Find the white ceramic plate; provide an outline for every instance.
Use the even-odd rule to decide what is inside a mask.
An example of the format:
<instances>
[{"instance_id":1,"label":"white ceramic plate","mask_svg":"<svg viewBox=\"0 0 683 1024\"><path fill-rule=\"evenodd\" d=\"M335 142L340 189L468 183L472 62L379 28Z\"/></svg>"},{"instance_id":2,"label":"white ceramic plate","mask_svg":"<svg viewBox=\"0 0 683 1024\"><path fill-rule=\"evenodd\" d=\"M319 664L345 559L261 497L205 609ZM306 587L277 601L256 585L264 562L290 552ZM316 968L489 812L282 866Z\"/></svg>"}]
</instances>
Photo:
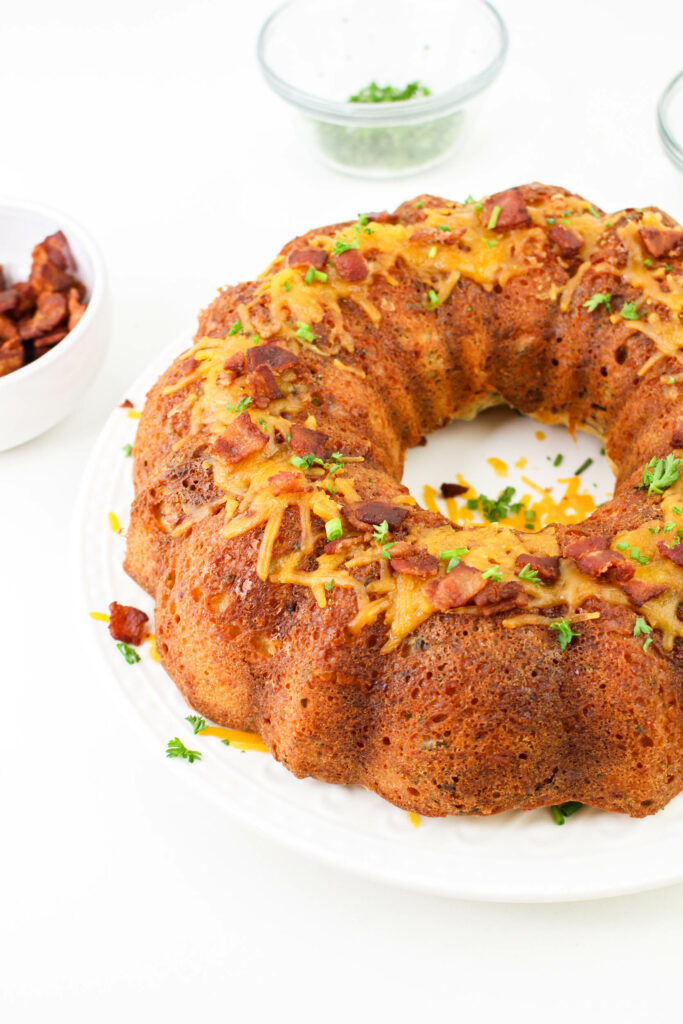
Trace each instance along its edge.
<instances>
[{"instance_id":1,"label":"white ceramic plate","mask_svg":"<svg viewBox=\"0 0 683 1024\"><path fill-rule=\"evenodd\" d=\"M470 899L516 901L565 901L629 893L683 881L683 796L653 817L637 820L585 808L558 828L546 810L508 813L489 818L423 819L416 829L405 813L362 789L296 779L268 755L228 748L215 739L194 736L184 718L190 711L162 667L151 659L147 644L137 665L126 664L103 623L91 621L91 633L121 690L150 730L159 758L163 758L168 740L176 735L204 755L200 763L168 762L170 786L175 784L175 771L185 771L228 812L301 853L381 881L431 893ZM494 410L472 423L453 424L410 453L404 478L419 501L426 482L436 487L459 472L480 491L495 495L508 483L529 491L514 467L503 481L485 461L494 456L513 466L520 457L528 458L523 473L541 486L557 485L557 477L570 474L589 456L595 461L581 476L581 487L594 493L598 502L609 496L612 478L596 439L581 436L576 444L563 429L544 427L506 411ZM75 522L75 538L84 598L83 613L106 610L112 599L142 607L152 616L153 602L123 573L124 538L111 530L108 513L115 512L125 531L132 494L131 463L121 449L134 438L136 421L117 407L107 421L86 470ZM125 395L141 408L146 391L175 356L190 344L191 331L166 349ZM554 469L551 461L557 453L565 454L561 469Z\"/></svg>"}]
</instances>

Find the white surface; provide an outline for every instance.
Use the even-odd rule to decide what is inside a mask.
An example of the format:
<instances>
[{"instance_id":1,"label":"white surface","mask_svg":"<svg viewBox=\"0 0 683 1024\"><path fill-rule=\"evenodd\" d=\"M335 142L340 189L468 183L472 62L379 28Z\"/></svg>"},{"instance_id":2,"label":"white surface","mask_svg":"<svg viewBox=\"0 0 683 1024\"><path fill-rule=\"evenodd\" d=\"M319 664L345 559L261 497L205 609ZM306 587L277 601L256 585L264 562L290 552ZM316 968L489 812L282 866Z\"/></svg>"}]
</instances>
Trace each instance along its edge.
<instances>
[{"instance_id":1,"label":"white surface","mask_svg":"<svg viewBox=\"0 0 683 1024\"><path fill-rule=\"evenodd\" d=\"M34 204L5 202L0 205L0 233L1 259L8 285L27 280L31 267L32 248L47 236L61 229L65 234L76 265L75 274L85 287L87 307L80 321L61 342L39 358L0 379L0 450L8 449L32 439L51 427L74 409L93 379L103 360L111 331L104 265L96 245L87 233L62 213Z\"/></svg>"},{"instance_id":2,"label":"white surface","mask_svg":"<svg viewBox=\"0 0 683 1024\"><path fill-rule=\"evenodd\" d=\"M261 85L253 59L253 40L271 4L125 0L115 5L33 2L3 11L3 191L63 208L88 227L100 243L111 275L115 337L102 373L77 412L41 439L1 455L3 749L0 770L3 804L0 1011L9 1022L229 1018L303 1020L412 1020L437 1014L482 1021L660 1020L678 1005L683 887L596 903L556 906L477 905L406 893L319 866L236 824L188 784L189 765L166 762L80 638L67 540L75 493L89 449L118 394L220 284L257 273L284 240L311 225L394 203L423 189L462 197L534 178L571 186L608 207L654 201L683 219L683 179L666 160L655 134L656 95L679 68L683 13L677 4L499 2L512 34L508 63L471 130L462 157L422 179L371 183L336 177L299 149L286 109Z\"/></svg>"},{"instance_id":3,"label":"white surface","mask_svg":"<svg viewBox=\"0 0 683 1024\"><path fill-rule=\"evenodd\" d=\"M413 828L407 814L361 788L331 786L311 780L297 780L271 757L226 748L214 738L193 736L185 718L190 710L167 675L143 643L139 661L131 667L122 657L103 622L89 621L89 633L99 649L103 670L110 672L155 739L159 755L175 734L203 756L191 766L190 779L224 811L302 854L363 876L430 894L473 899L529 902L574 900L624 894L682 881L683 793L657 815L641 820L586 809L562 829L553 824L547 809L479 818L422 819L419 829ZM551 489L557 501L564 493L568 477L589 458L594 462L580 475L580 490L599 502L611 495L612 477L598 439L583 434L575 444L563 428L543 426L499 408L468 424L456 422L410 453L404 477L413 494L421 497L425 483L433 485L458 473L468 481L476 479L486 494L497 495L503 486L515 485L518 499L533 492L526 481ZM123 456L122 447L133 440L136 423L119 405L111 413L89 459L82 482L73 531L74 569L80 578L83 621L90 611L105 612L111 600L143 608L153 622L153 601L123 572L122 559L133 491L130 460ZM124 393L139 409L148 390L174 358L190 346L191 331L173 341ZM484 460L491 453L508 463L504 482ZM521 452L529 452L527 465L520 469L513 467ZM123 531L114 533L108 519L113 511ZM564 455L560 468L552 467L557 452Z\"/></svg>"}]
</instances>

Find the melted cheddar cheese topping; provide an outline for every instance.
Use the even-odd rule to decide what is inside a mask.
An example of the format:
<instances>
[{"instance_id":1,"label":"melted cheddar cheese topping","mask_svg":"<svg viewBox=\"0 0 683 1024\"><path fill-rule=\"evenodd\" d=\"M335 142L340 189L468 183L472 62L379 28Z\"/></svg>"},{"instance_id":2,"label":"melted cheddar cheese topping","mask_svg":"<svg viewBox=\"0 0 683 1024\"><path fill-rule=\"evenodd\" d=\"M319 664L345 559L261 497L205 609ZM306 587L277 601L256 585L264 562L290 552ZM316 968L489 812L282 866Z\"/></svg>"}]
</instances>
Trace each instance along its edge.
<instances>
[{"instance_id":1,"label":"melted cheddar cheese topping","mask_svg":"<svg viewBox=\"0 0 683 1024\"><path fill-rule=\"evenodd\" d=\"M345 550L319 556L314 570L303 568L322 537L322 524L342 516L342 503L361 500L344 468L316 465L305 469L307 491L274 494L268 479L280 471L292 472L291 449L283 440L300 419L310 395L294 373L277 378L282 395L262 410L253 407L245 374L225 373L225 359L261 341L273 338L296 355L306 348L328 357L336 370L364 376L363 370L344 362L344 354L354 352L354 340L345 327L341 303L350 298L374 326L395 308L390 298L372 299L370 284L380 276L390 288L397 285L396 261L402 259L414 277L429 289L433 307L444 303L461 277L490 290L547 263L549 224L564 224L583 238L580 267L563 288L553 285L543 298L567 311L583 278L590 269L615 273L638 291L637 319L622 322L651 339L657 351L640 372L665 355L683 361L683 286L670 268L645 259L637 227L664 227L659 212L645 211L637 223L618 214L599 217L587 203L559 194L540 207L529 207L532 225L499 233L482 222L482 204L472 202L424 209L424 220L411 225L361 221L336 233L310 236L305 244L327 252L326 278L306 282L306 267L290 267L280 255L259 279L253 299L237 307L240 329L221 339L202 337L184 356L192 359L191 369L165 393L180 392L197 380L201 384L182 401L190 411L192 433L202 430L217 438L244 409L268 441L263 449L232 466L210 456L215 482L226 496L186 518L173 532L180 533L223 504L225 539L263 528L255 568L261 580L310 588L319 606L324 609L337 587L354 594L357 609L346 625L353 635L383 616L389 632L382 652L392 651L436 610L426 596L424 579L393 572L380 544L367 535L355 535ZM559 580L543 586L519 578L514 565L521 554L559 555L557 540L551 528L529 533L522 513L508 522L474 526L467 504L447 499L450 522L437 527L414 526L404 539L438 557L449 548L468 548L461 561L482 571L497 565L503 582L521 582L529 598L528 611L505 621L508 625L549 624L542 610L564 605L572 622L597 616L578 610L591 595L619 606L630 604L620 586L581 573L572 559L561 559ZM662 634L664 647L670 650L683 628L676 614L683 587L683 570L661 556L656 543L663 520L615 537L615 544L637 549L648 559L636 568L636 580L666 583L667 592L642 606L642 613ZM525 481L540 497L525 496L524 506L537 512L537 526L552 512L555 522L580 522L595 508L591 496L580 493L578 477L566 479L566 492L558 507L546 489ZM360 282L345 281L336 271L333 260L335 241L359 250L368 265L368 277ZM600 240L613 227L627 252L627 265L621 269L590 260ZM288 508L298 516L300 538L289 552L275 555L275 546ZM662 513L683 527L683 515L673 511L683 494L679 484L663 498ZM266 300L270 319L264 328L255 307ZM317 341L315 328L326 321L324 349ZM435 492L426 490L426 505L436 512ZM475 608L453 608L453 612L473 615ZM303 425L316 429L315 416L308 416ZM500 474L507 468L498 460L490 460ZM612 311L612 320L621 320L620 311Z\"/></svg>"}]
</instances>

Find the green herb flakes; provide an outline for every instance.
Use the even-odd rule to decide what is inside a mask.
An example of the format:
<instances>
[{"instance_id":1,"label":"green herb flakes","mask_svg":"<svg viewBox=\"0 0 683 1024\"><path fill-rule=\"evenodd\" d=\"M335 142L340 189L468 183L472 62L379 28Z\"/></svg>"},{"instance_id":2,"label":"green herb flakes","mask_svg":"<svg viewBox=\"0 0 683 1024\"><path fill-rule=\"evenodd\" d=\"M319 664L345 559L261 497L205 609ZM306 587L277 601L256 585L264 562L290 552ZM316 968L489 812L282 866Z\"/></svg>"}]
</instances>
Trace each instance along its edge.
<instances>
[{"instance_id":1,"label":"green herb flakes","mask_svg":"<svg viewBox=\"0 0 683 1024\"><path fill-rule=\"evenodd\" d=\"M121 642L116 644L116 646L128 664L132 665L137 663L141 660L139 655L135 649L126 643Z\"/></svg>"},{"instance_id":2,"label":"green herb flakes","mask_svg":"<svg viewBox=\"0 0 683 1024\"><path fill-rule=\"evenodd\" d=\"M519 578L532 583L537 586L541 586L538 574L538 570L534 569L531 569L530 563L527 563L518 573Z\"/></svg>"},{"instance_id":3,"label":"green herb flakes","mask_svg":"<svg viewBox=\"0 0 683 1024\"><path fill-rule=\"evenodd\" d=\"M316 342L316 336L310 326L304 322L301 321L297 321L297 327L296 336L302 340L311 343Z\"/></svg>"},{"instance_id":4,"label":"green herb flakes","mask_svg":"<svg viewBox=\"0 0 683 1024\"><path fill-rule=\"evenodd\" d=\"M501 208L500 205L495 205L492 210L487 226L488 229L491 230L495 229L501 212Z\"/></svg>"},{"instance_id":5,"label":"green herb flakes","mask_svg":"<svg viewBox=\"0 0 683 1024\"><path fill-rule=\"evenodd\" d=\"M203 717L196 715L188 715L185 720L190 724L195 735L206 728L206 722Z\"/></svg>"},{"instance_id":6,"label":"green herb flakes","mask_svg":"<svg viewBox=\"0 0 683 1024\"><path fill-rule=\"evenodd\" d=\"M558 621L550 624L550 629L558 632L558 640L561 650L564 651L571 642L574 637L578 637L580 634L573 631L568 620L563 618Z\"/></svg>"},{"instance_id":7,"label":"green herb flakes","mask_svg":"<svg viewBox=\"0 0 683 1024\"><path fill-rule=\"evenodd\" d=\"M551 805L550 810L551 814L556 825L560 826L564 824L566 819L579 811L584 805L577 801L568 801L560 805Z\"/></svg>"},{"instance_id":8,"label":"green herb flakes","mask_svg":"<svg viewBox=\"0 0 683 1024\"><path fill-rule=\"evenodd\" d=\"M591 312L595 310L601 305L603 305L607 311L611 313L611 293L594 293L590 298L583 303L584 308Z\"/></svg>"},{"instance_id":9,"label":"green herb flakes","mask_svg":"<svg viewBox=\"0 0 683 1024\"><path fill-rule=\"evenodd\" d=\"M326 522L325 527L326 536L328 541L333 541L341 539L343 535L343 529L341 519L340 517L334 517Z\"/></svg>"},{"instance_id":10,"label":"green herb flakes","mask_svg":"<svg viewBox=\"0 0 683 1024\"><path fill-rule=\"evenodd\" d=\"M327 282L329 276L324 272L318 270L312 266L309 266L304 278L304 280L307 285L311 285L314 281Z\"/></svg>"},{"instance_id":11,"label":"green herb flakes","mask_svg":"<svg viewBox=\"0 0 683 1024\"><path fill-rule=\"evenodd\" d=\"M670 452L664 460L654 456L647 465L643 471L641 482L637 489L648 489L648 496L654 493L661 493L676 482L679 478L681 465L683 460L676 457Z\"/></svg>"},{"instance_id":12,"label":"green herb flakes","mask_svg":"<svg viewBox=\"0 0 683 1024\"><path fill-rule=\"evenodd\" d=\"M168 742L166 753L166 757L171 758L182 758L191 763L202 759L202 754L198 751L188 749L177 736Z\"/></svg>"},{"instance_id":13,"label":"green herb flakes","mask_svg":"<svg viewBox=\"0 0 683 1024\"><path fill-rule=\"evenodd\" d=\"M399 89L391 85L380 86L373 81L356 93L350 96L348 102L355 103L372 103L401 102L417 97L431 96L431 90L418 81L414 81Z\"/></svg>"},{"instance_id":14,"label":"green herb flakes","mask_svg":"<svg viewBox=\"0 0 683 1024\"><path fill-rule=\"evenodd\" d=\"M441 552L440 553L439 558L443 560L449 559L446 568L446 572L450 572L453 568L459 564L461 558L467 553L468 549L467 547L459 547L461 548L447 549Z\"/></svg>"},{"instance_id":15,"label":"green herb flakes","mask_svg":"<svg viewBox=\"0 0 683 1024\"><path fill-rule=\"evenodd\" d=\"M627 320L639 320L639 314L636 309L636 305L634 301L624 303L620 312L622 317Z\"/></svg>"}]
</instances>

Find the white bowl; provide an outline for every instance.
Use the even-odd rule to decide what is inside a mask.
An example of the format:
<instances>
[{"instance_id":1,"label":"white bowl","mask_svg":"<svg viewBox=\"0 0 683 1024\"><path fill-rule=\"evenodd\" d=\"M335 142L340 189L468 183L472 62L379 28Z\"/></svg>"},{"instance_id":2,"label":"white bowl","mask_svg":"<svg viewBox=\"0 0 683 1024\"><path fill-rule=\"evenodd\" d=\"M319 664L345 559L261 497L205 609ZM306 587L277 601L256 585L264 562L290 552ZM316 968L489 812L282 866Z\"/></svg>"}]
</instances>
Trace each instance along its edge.
<instances>
[{"instance_id":1,"label":"white bowl","mask_svg":"<svg viewBox=\"0 0 683 1024\"><path fill-rule=\"evenodd\" d=\"M9 282L28 279L33 248L47 236L61 229L65 234L77 265L76 275L86 286L87 308L80 321L66 337L38 359L0 378L0 451L12 448L44 432L72 411L91 382L104 357L109 336L105 271L97 246L84 230L68 217L52 209L22 202L5 201L0 204L0 261Z\"/></svg>"}]
</instances>

